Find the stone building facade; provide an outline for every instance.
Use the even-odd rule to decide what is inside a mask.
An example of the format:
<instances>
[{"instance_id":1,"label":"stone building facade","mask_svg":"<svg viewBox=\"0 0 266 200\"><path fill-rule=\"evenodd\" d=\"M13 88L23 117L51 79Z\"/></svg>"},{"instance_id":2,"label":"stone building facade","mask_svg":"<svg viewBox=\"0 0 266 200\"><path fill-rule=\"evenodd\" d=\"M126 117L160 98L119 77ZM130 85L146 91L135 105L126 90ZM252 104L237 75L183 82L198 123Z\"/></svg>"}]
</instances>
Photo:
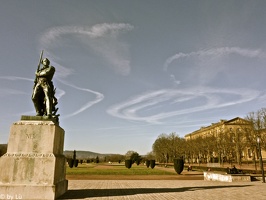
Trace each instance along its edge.
<instances>
[{"instance_id":1,"label":"stone building facade","mask_svg":"<svg viewBox=\"0 0 266 200\"><path fill-rule=\"evenodd\" d=\"M225 158L234 157L234 161L236 162L256 160L258 159L258 150L255 136L254 136L254 132L251 131L252 127L250 122L240 117L238 117L228 120L221 120L217 122L205 127L201 127L201 128L191 133L185 135L186 140L196 139L200 137L203 139L208 137L212 137L216 142L217 145L223 146L222 153L218 154L217 152L211 152L211 156L216 158L219 156ZM230 151L228 151L226 149L232 149L236 156L228 155ZM262 158L266 160L266 152L262 150ZM253 143L249 141L249 139L252 139ZM211 162L208 159L207 162ZM253 137L255 138L249 138Z\"/></svg>"}]
</instances>

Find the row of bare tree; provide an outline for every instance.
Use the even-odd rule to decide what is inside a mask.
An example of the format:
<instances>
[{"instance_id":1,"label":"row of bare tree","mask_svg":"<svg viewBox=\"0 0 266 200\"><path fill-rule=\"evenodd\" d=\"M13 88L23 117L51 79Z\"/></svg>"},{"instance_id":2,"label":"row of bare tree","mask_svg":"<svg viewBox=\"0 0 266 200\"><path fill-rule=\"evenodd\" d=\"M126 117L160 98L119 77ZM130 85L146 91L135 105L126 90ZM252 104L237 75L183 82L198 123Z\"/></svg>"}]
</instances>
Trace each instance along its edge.
<instances>
[{"instance_id":1,"label":"row of bare tree","mask_svg":"<svg viewBox=\"0 0 266 200\"><path fill-rule=\"evenodd\" d=\"M158 162L164 163L173 162L173 158L183 157L185 161L191 163L196 162L196 163L219 162L221 163L226 162L230 163L235 162L239 164L245 160L251 160L255 161L258 157L258 141L263 150L266 150L266 108L263 108L258 111L249 113L245 118L251 124L248 126L240 127L233 131L230 129L223 129L215 134L211 134L206 137L198 137L194 139L186 140L178 136L176 133L164 134L159 135L152 147L153 151L152 151Z\"/></svg>"}]
</instances>

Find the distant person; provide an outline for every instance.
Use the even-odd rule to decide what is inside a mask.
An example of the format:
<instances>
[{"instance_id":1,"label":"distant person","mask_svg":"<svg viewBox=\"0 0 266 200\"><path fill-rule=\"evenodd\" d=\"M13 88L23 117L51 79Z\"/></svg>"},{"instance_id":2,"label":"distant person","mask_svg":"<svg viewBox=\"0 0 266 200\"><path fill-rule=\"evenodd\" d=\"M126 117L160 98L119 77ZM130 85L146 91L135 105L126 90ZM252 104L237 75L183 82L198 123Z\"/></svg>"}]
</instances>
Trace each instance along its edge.
<instances>
[{"instance_id":1,"label":"distant person","mask_svg":"<svg viewBox=\"0 0 266 200\"><path fill-rule=\"evenodd\" d=\"M231 174L237 174L238 172L237 168L236 168L234 164L233 167L231 170Z\"/></svg>"}]
</instances>

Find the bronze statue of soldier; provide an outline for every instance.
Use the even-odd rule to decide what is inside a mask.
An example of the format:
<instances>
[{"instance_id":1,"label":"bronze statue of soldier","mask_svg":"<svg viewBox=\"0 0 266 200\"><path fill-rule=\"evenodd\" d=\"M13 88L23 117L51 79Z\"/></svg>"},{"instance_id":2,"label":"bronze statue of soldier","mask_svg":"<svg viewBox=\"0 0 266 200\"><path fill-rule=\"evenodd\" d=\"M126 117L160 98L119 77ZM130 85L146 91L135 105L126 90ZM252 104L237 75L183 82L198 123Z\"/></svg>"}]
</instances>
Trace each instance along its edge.
<instances>
[{"instance_id":1,"label":"bronze statue of soldier","mask_svg":"<svg viewBox=\"0 0 266 200\"><path fill-rule=\"evenodd\" d=\"M43 52L41 54L39 63L38 68L35 74L36 75L35 84L33 89L32 100L33 101L36 112L36 116L47 116L48 118L55 117L57 118L56 114L57 110L55 107L56 103L57 105L57 100L55 97L55 91L54 86L52 80L53 77L55 72L55 68L52 66L50 66L50 62L47 58L43 59L42 60L42 56ZM42 63L43 67L41 69L39 68Z\"/></svg>"}]
</instances>

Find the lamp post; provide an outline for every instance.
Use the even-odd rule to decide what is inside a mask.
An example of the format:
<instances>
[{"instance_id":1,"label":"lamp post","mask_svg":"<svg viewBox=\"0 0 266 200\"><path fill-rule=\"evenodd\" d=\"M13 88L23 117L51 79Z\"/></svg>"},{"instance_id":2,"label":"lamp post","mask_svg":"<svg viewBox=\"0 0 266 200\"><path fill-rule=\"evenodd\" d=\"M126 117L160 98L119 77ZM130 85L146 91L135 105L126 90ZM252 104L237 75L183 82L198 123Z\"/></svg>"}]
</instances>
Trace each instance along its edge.
<instances>
[{"instance_id":1,"label":"lamp post","mask_svg":"<svg viewBox=\"0 0 266 200\"><path fill-rule=\"evenodd\" d=\"M262 174L262 180L264 184L265 182L264 169L263 165L262 156L260 144L260 137L259 136L257 137L258 149L260 162L260 166Z\"/></svg>"}]
</instances>

